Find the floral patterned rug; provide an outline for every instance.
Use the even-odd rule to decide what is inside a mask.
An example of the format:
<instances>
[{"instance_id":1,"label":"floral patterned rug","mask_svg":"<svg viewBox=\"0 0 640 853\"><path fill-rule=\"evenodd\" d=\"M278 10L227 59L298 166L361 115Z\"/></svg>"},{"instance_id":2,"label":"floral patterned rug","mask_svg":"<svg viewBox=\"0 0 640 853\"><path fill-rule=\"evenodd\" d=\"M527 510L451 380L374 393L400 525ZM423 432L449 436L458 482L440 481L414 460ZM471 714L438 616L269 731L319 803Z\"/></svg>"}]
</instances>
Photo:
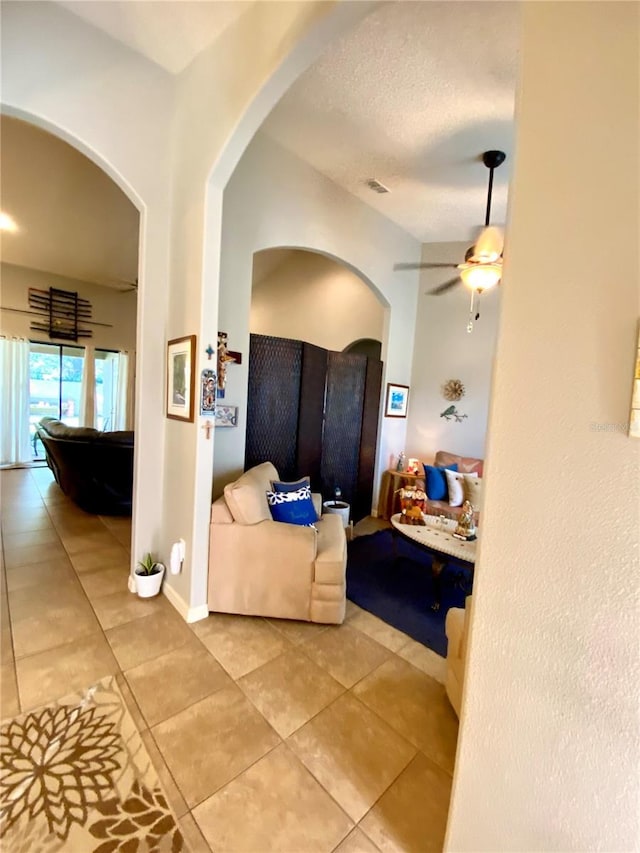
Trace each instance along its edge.
<instances>
[{"instance_id":1,"label":"floral patterned rug","mask_svg":"<svg viewBox=\"0 0 640 853\"><path fill-rule=\"evenodd\" d=\"M0 835L3 849L12 853L53 853L58 850L73 853L177 853L187 849L141 737L128 711L114 677L108 677L89 689L3 723L0 729Z\"/></svg>"}]
</instances>

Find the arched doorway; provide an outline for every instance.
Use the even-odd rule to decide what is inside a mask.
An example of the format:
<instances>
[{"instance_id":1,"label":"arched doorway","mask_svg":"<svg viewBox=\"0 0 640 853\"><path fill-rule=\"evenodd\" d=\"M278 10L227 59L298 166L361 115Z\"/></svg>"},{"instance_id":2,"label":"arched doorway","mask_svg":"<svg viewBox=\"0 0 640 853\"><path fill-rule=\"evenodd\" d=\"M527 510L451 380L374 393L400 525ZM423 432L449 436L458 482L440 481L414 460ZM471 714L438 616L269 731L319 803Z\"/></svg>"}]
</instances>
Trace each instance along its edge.
<instances>
[{"instance_id":1,"label":"arched doorway","mask_svg":"<svg viewBox=\"0 0 640 853\"><path fill-rule=\"evenodd\" d=\"M35 435L35 426L43 415L62 420L66 425L95 428L101 431L133 430L139 230L139 210L108 174L74 146L29 122L4 114L0 119L2 135L3 211L13 217L14 229L3 235L2 279L3 283L2 333L29 341L29 413L30 443L36 458L44 458L44 448ZM77 297L77 315L66 305ZM9 461L26 463L26 459Z\"/></svg>"},{"instance_id":2,"label":"arched doorway","mask_svg":"<svg viewBox=\"0 0 640 853\"><path fill-rule=\"evenodd\" d=\"M141 315L139 297L143 292L139 253L146 208L135 191L110 164L77 138L35 115L2 106L3 158L10 159L10 169L3 169L3 205L13 208L20 240L13 245L4 240L3 275L5 297L11 292L12 305L20 311L2 311L3 329L31 341L32 396L30 411L31 429L46 414L73 426L89 426L101 431L134 431L142 417L135 383ZM44 299L50 288L76 294L84 307L78 322L79 333L74 339L51 333L30 308L30 293L41 292ZM135 555L137 481L135 470L140 451L134 447L130 526L118 528L119 541ZM42 373L42 361L60 361L58 402L48 386L56 379ZM33 443L43 461L45 453Z\"/></svg>"},{"instance_id":3,"label":"arched doorway","mask_svg":"<svg viewBox=\"0 0 640 853\"><path fill-rule=\"evenodd\" d=\"M367 338L354 341L346 347L345 346L344 352L357 353L373 358L381 358L382 343L378 340Z\"/></svg>"},{"instance_id":4,"label":"arched doorway","mask_svg":"<svg viewBox=\"0 0 640 853\"><path fill-rule=\"evenodd\" d=\"M363 335L383 336L385 309L381 299L366 280L338 258L302 249L282 248L258 251L254 256L250 332L245 468L269 459L286 480L310 475L313 488L328 500L338 488L351 507L354 522L371 512L379 417L382 364L379 357L344 352L346 342Z\"/></svg>"}]
</instances>

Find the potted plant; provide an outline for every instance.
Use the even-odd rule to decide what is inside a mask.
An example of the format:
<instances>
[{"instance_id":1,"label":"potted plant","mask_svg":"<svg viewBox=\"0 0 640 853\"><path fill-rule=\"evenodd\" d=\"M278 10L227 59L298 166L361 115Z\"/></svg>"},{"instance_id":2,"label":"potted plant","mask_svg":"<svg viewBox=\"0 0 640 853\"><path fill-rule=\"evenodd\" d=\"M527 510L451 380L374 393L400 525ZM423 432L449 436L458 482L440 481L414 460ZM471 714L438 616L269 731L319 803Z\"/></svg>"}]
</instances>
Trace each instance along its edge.
<instances>
[{"instance_id":1,"label":"potted plant","mask_svg":"<svg viewBox=\"0 0 640 853\"><path fill-rule=\"evenodd\" d=\"M139 561L135 573L135 577L136 591L139 597L153 597L159 593L164 575L165 567L162 563L155 561L150 553L147 553L143 560Z\"/></svg>"}]
</instances>

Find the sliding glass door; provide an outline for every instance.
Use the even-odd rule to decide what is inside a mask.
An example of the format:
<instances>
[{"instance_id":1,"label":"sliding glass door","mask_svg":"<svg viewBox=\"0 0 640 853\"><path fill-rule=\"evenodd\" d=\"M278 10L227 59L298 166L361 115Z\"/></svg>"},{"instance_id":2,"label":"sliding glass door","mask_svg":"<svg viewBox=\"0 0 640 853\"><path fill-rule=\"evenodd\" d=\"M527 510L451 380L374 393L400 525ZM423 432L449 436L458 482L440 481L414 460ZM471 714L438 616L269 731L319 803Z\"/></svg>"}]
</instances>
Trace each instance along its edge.
<instances>
[{"instance_id":1,"label":"sliding glass door","mask_svg":"<svg viewBox=\"0 0 640 853\"><path fill-rule=\"evenodd\" d=\"M96 420L95 425L98 430L106 431L123 429L124 425L119 422L118 411L119 372L121 359L120 353L103 350L95 350L95 410Z\"/></svg>"},{"instance_id":2,"label":"sliding glass door","mask_svg":"<svg viewBox=\"0 0 640 853\"><path fill-rule=\"evenodd\" d=\"M71 426L92 426L101 431L123 430L127 428L128 372L128 355L113 351L45 343L31 342L29 356L29 382L30 402L29 425L34 459L44 459L44 451L34 432L37 424L45 416L58 419ZM83 376L94 392L83 394ZM85 359L91 359L85 366Z\"/></svg>"},{"instance_id":3,"label":"sliding glass door","mask_svg":"<svg viewBox=\"0 0 640 853\"><path fill-rule=\"evenodd\" d=\"M45 458L41 444L36 440L35 427L42 417L46 416L56 418L71 426L78 426L81 422L82 382L84 359L84 348L80 347L45 343L31 342L29 358L30 430L34 458Z\"/></svg>"}]
</instances>

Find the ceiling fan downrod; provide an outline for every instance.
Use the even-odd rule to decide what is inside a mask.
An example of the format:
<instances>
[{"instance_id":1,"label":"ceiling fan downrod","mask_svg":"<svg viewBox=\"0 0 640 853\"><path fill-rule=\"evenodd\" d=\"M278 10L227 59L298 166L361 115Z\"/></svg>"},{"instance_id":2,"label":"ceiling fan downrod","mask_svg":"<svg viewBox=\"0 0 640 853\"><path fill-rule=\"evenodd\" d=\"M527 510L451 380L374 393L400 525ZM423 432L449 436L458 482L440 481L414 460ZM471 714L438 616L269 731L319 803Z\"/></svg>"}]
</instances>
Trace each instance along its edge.
<instances>
[{"instance_id":1,"label":"ceiling fan downrod","mask_svg":"<svg viewBox=\"0 0 640 853\"><path fill-rule=\"evenodd\" d=\"M487 202L485 218L485 227L490 226L490 220L493 180L494 170L502 164L506 158L505 152L498 150L491 150L483 153L482 158L484 165L490 170L489 175Z\"/></svg>"},{"instance_id":2,"label":"ceiling fan downrod","mask_svg":"<svg viewBox=\"0 0 640 853\"><path fill-rule=\"evenodd\" d=\"M484 217L484 226L486 229L491 221L491 195L493 192L493 173L505 160L507 155L502 151L485 151L482 157L482 161L489 171L489 188L487 192L487 210Z\"/></svg>"}]
</instances>

